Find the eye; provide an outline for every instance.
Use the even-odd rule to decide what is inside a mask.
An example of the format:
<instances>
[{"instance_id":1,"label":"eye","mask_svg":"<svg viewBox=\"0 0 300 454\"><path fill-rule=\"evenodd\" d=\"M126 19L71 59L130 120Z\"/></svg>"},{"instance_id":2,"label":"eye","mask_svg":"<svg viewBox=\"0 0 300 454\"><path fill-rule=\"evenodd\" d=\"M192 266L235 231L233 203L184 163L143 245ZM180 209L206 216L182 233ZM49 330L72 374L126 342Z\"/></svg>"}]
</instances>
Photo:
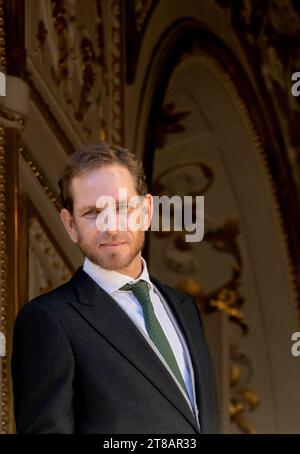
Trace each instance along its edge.
<instances>
[{"instance_id":1,"label":"eye","mask_svg":"<svg viewBox=\"0 0 300 454\"><path fill-rule=\"evenodd\" d=\"M125 212L130 213L135 209L138 207L134 206L133 206L129 204L125 203L121 204L120 203L117 207L117 211L120 212Z\"/></svg>"},{"instance_id":2,"label":"eye","mask_svg":"<svg viewBox=\"0 0 300 454\"><path fill-rule=\"evenodd\" d=\"M97 210L96 209L92 209L85 213L85 216L97 216L99 214Z\"/></svg>"},{"instance_id":3,"label":"eye","mask_svg":"<svg viewBox=\"0 0 300 454\"><path fill-rule=\"evenodd\" d=\"M120 211L125 210L130 208L128 204L124 203L122 203L117 206L117 210Z\"/></svg>"}]
</instances>

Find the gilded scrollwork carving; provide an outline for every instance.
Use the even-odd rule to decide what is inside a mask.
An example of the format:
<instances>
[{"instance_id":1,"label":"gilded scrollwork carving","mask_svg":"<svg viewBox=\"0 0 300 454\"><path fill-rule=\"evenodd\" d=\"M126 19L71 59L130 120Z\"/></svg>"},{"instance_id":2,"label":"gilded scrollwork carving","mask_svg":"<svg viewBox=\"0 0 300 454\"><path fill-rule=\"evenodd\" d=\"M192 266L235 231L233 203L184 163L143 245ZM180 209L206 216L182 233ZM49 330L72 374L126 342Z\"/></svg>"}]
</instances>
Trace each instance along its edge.
<instances>
[{"instance_id":1,"label":"gilded scrollwork carving","mask_svg":"<svg viewBox=\"0 0 300 454\"><path fill-rule=\"evenodd\" d=\"M217 309L226 312L231 320L237 324L246 332L247 328L241 308L244 300L238 289L241 283L242 265L242 258L238 243L239 223L237 219L230 219L222 225L207 230L204 236L204 241L210 244L218 253L229 254L234 261L231 272L231 277L212 292L205 294L202 285L195 282L189 276L179 284L180 289L192 294L202 310L206 313L210 313ZM206 194L214 183L214 173L212 168L206 164L198 161L183 161L160 173L155 179L152 185L152 193L158 196L166 195L170 197L176 193L182 197L187 196L192 197L192 217L196 219L196 196ZM199 268L199 262L196 255L189 253L197 247L198 243L185 241L186 230L174 231L174 211L170 211L170 231L161 231L153 232L156 236L164 239L162 247L162 256L168 268L177 273L189 275L194 274ZM176 133L178 128L169 128L165 134ZM158 149L158 153L163 152Z\"/></svg>"},{"instance_id":2,"label":"gilded scrollwork carving","mask_svg":"<svg viewBox=\"0 0 300 454\"><path fill-rule=\"evenodd\" d=\"M28 41L28 55L30 79L56 119L58 113L65 116L64 122L71 123L66 132L68 139L74 127L81 136L83 141L96 140L107 135L106 129L105 110L107 106L109 94L108 87L108 72L105 59L102 5L101 1L95 0L90 4L94 7L89 10L89 17L82 13L83 3L76 0L42 0L34 4L35 12L34 16L34 34L31 28L27 29Z\"/></svg>"},{"instance_id":3,"label":"gilded scrollwork carving","mask_svg":"<svg viewBox=\"0 0 300 454\"><path fill-rule=\"evenodd\" d=\"M230 379L231 395L229 411L231 422L236 425L241 432L249 434L257 434L257 429L253 424L248 417L248 413L256 410L260 405L260 397L257 392L248 386L253 374L253 366L249 356L244 353L243 352L241 347L231 345L230 354Z\"/></svg>"},{"instance_id":4,"label":"gilded scrollwork carving","mask_svg":"<svg viewBox=\"0 0 300 454\"><path fill-rule=\"evenodd\" d=\"M258 408L260 404L260 397L256 391L251 388L252 366L250 355L243 353L241 347L238 355L234 355L235 345L242 339L246 339L249 328L243 309L246 302L245 298L241 291L241 286L243 279L243 263L239 240L240 228L238 219L228 219L224 222L220 223L205 217L206 226L203 242L209 244L217 254L225 254L231 258L230 262L229 277L214 288L207 291L203 283L194 276L199 273L199 260L193 260L194 251L198 246L188 244L184 245L184 235L173 231L159 234L167 245L168 254L161 253L168 268L181 275L186 274L178 284L178 288L191 296L204 314L209 314L218 310L226 313L230 321L242 329L235 340L230 342L231 352L231 385L229 414L232 424L236 426L239 431L246 433L256 433L257 429L252 423L250 413ZM269 179L271 187L273 185L260 138L246 105L230 75L216 62L215 58L202 51L196 46L182 56L182 60L193 55L198 55L218 78L221 74L232 96L232 100L238 111L255 147L258 151L259 157ZM154 186L157 193L162 193L167 188L172 196L172 183L165 178L168 171L165 171L163 175L155 179ZM193 195L202 195L209 190L214 181L214 172L210 167L206 170L207 182L207 187L202 187L200 192L199 185ZM272 189L274 208L281 220L281 216L275 193ZM194 188L196 179L189 179L189 191L179 194L186 195ZM178 187L180 168L180 163L175 180ZM164 153L158 142L156 153ZM171 127L166 135L174 132ZM183 164L182 175L186 172ZM161 143L166 143L166 136ZM162 252L164 247L162 242Z\"/></svg>"}]
</instances>

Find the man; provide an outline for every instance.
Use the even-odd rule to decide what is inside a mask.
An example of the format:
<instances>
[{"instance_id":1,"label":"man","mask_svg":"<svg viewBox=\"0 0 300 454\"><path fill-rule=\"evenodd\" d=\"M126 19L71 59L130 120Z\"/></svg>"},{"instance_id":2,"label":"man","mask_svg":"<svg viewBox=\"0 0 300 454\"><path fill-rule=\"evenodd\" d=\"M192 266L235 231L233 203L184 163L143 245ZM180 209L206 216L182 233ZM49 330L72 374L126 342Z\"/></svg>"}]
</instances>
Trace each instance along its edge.
<instances>
[{"instance_id":1,"label":"man","mask_svg":"<svg viewBox=\"0 0 300 454\"><path fill-rule=\"evenodd\" d=\"M189 434L218 432L217 404L212 363L206 344L201 318L195 302L185 294L163 283L148 272L146 262L141 255L146 231L150 225L153 213L153 197L148 193L142 166L128 150L102 143L88 146L72 156L59 181L63 206L60 217L72 241L78 245L85 256L84 266L78 269L70 281L50 292L34 299L22 307L15 322L12 361L15 418L18 433L118 433ZM106 220L113 214L118 223L114 225ZM137 222L129 224L129 217L135 213ZM127 198L120 198L120 188L127 193ZM140 203L132 204L133 198L138 196Z\"/></svg>"}]
</instances>

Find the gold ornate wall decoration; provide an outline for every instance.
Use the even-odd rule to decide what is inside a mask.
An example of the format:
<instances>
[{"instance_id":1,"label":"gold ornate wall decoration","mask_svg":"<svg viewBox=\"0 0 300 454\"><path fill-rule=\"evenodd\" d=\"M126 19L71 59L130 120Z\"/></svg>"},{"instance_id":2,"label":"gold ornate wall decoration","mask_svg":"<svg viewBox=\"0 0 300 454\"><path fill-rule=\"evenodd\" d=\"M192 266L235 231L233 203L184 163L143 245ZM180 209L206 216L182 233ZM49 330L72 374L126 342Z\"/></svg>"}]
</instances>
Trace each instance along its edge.
<instances>
[{"instance_id":1,"label":"gold ornate wall decoration","mask_svg":"<svg viewBox=\"0 0 300 454\"><path fill-rule=\"evenodd\" d=\"M266 145L263 144L262 137L257 126L258 120L254 123L252 116L251 105L247 104L239 88L229 73L224 70L222 64L213 57L206 54L196 47L181 58L188 58L191 54L202 56L208 66L216 77L221 77L230 92L232 101L240 114L240 118L249 134L253 143L254 148L257 150L259 159L265 174L269 186L273 209L276 215L283 245L286 251L288 268L290 281L290 286L295 296L295 300L298 301L298 317L300 326L300 284L299 280L300 276L296 267L297 263L298 237L296 243L293 243L295 226L297 225L297 216L295 215L293 230L289 229L286 223L287 219L283 212L285 208L289 208L289 219L295 208L291 206L291 200L285 196L284 201L284 205L280 203L282 194L281 187L275 184L271 166L266 153ZM285 181L284 187L287 189L289 185L289 181ZM294 199L297 204L297 197L293 194Z\"/></svg>"},{"instance_id":2,"label":"gold ornate wall decoration","mask_svg":"<svg viewBox=\"0 0 300 454\"><path fill-rule=\"evenodd\" d=\"M95 0L96 8L97 37L96 56L98 65L102 70L102 75L103 91L106 98L109 98L109 81L108 68L106 60L105 51L104 23L104 18L102 6L103 4L103 0ZM107 122L107 116L102 115L100 121L99 139L102 141L107 141L108 137Z\"/></svg>"},{"instance_id":3,"label":"gold ornate wall decoration","mask_svg":"<svg viewBox=\"0 0 300 454\"><path fill-rule=\"evenodd\" d=\"M64 7L64 2L57 0L51 0L51 5L52 19L55 32L57 36L58 48L58 58L57 65L51 65L52 76L57 84L61 89L67 103L67 105L71 103L70 89L69 84L69 78L70 74L68 61L70 53L70 40L67 20L66 15L66 11Z\"/></svg>"},{"instance_id":4,"label":"gold ornate wall decoration","mask_svg":"<svg viewBox=\"0 0 300 454\"><path fill-rule=\"evenodd\" d=\"M74 271L73 267L66 263L66 259L58 249L51 239L49 232L44 223L42 224L39 216L31 212L29 216L29 223L28 227L29 231L29 260L34 261L37 265L35 268L42 280L37 279L38 286L31 290L30 298L37 296L42 293L49 291L65 282L71 278ZM55 276L55 282L50 276Z\"/></svg>"},{"instance_id":5,"label":"gold ornate wall decoration","mask_svg":"<svg viewBox=\"0 0 300 454\"><path fill-rule=\"evenodd\" d=\"M57 242L50 229L26 192L20 192L19 197L19 238L20 236L19 249L20 283L20 290L19 307L40 294L51 290L70 279L75 271L73 266Z\"/></svg>"},{"instance_id":6,"label":"gold ornate wall decoration","mask_svg":"<svg viewBox=\"0 0 300 454\"><path fill-rule=\"evenodd\" d=\"M36 37L39 44L38 48L42 55L43 57L44 55L44 47L46 39L48 32L45 26L45 25L44 21L40 19L38 25L38 29Z\"/></svg>"},{"instance_id":7,"label":"gold ornate wall decoration","mask_svg":"<svg viewBox=\"0 0 300 454\"><path fill-rule=\"evenodd\" d=\"M155 143L158 148L162 148L166 143L167 138L168 134L177 134L183 132L186 128L182 122L191 112L184 110L178 110L174 102L167 104L163 106L159 114L159 119L155 132Z\"/></svg>"},{"instance_id":8,"label":"gold ornate wall decoration","mask_svg":"<svg viewBox=\"0 0 300 454\"><path fill-rule=\"evenodd\" d=\"M224 224L217 225L212 223L210 228L206 229L203 242L208 241L219 254L228 254L234 259L230 278L213 291L207 292L202 282L190 275L197 269L185 267L187 269L178 268L178 273L182 275L186 271L188 276L178 284L178 288L191 296L199 306L202 312L208 314L217 310L221 310L227 313L231 321L239 326L241 330L234 341L230 340L232 351L237 342L246 341L249 327L242 309L247 303L240 290L242 282L243 262L238 240L239 230L239 221L235 219L229 219ZM253 144L253 148L257 150L259 159L265 171L273 199L273 207L279 223L283 240L286 241L286 235L282 223L282 214L278 201L273 179L260 133L257 129L253 110L248 108L244 95L243 89L232 75L233 69L227 72L225 58L219 59L214 52L213 43L207 50L203 49L209 39L201 35L197 38L187 52L182 53L180 61L196 55L218 80L222 80L222 82L230 93L230 97ZM246 381L243 376L245 370L239 370L240 379L232 383L230 395L230 406L228 410L232 423L241 431L247 433L257 433L257 430L251 422L251 417L248 412L255 411L260 404L260 398L255 390L251 388L250 375ZM189 245L185 248L179 247L182 241L168 243L169 249L193 252ZM237 371L240 365L236 357L231 359L234 366L232 370ZM244 354L245 360L252 366L250 355ZM294 271L290 261L291 286ZM156 181L155 186L164 187L161 182ZM237 79L241 75L233 74ZM152 133L156 129L152 126ZM155 153L162 153L159 149ZM175 232L170 232L171 237ZM286 243L286 250L289 250ZM176 268L171 268L173 272Z\"/></svg>"},{"instance_id":9,"label":"gold ornate wall decoration","mask_svg":"<svg viewBox=\"0 0 300 454\"><path fill-rule=\"evenodd\" d=\"M210 313L217 309L226 312L231 320L239 325L245 333L247 328L241 308L245 300L239 292L242 274L242 259L238 241L240 231L238 219L230 219L222 225L206 230L203 241L211 244L218 253L230 255L234 261L230 279L208 294L205 293L202 283L196 282L191 278L184 279L178 286L181 290L193 295L201 310L205 313ZM196 196L206 194L214 183L214 172L207 164L197 161L183 161L160 173L152 183L152 193L158 196L166 195L172 197L175 193L181 197L188 196L193 197L192 208L193 219L196 215ZM152 232L156 236L164 239L162 246L162 258L165 262L168 269L180 274L194 274L199 267L198 260L194 259L189 252L198 247L197 243L185 241L186 230L178 232L174 230L174 211L170 213L170 231L164 231ZM176 115L176 120L186 116L186 112ZM165 131L165 136L175 131L172 127ZM198 171L192 174L191 168ZM157 153L164 152L158 150Z\"/></svg>"},{"instance_id":10,"label":"gold ornate wall decoration","mask_svg":"<svg viewBox=\"0 0 300 454\"><path fill-rule=\"evenodd\" d=\"M164 232L152 232L164 240L161 246L162 256L168 269L181 275L185 274L189 277L183 278L176 287L192 297L203 314L208 315L218 310L225 312L228 316L229 320L241 328L242 335L246 336L249 328L242 310L245 300L240 290L242 281L243 265L242 255L238 241L240 227L238 219L228 219L224 224L212 227L206 229L203 241L209 243L218 254L227 254L232 257L233 261L230 278L211 291L207 292L203 282L192 277L199 269L199 260L193 260L192 253L199 245L195 243L186 243L183 236L188 232L177 232L173 230ZM247 413L257 410L260 404L260 398L257 392L249 387L249 383L252 377L253 369L250 357L240 351L231 343L230 360L232 364L230 371L230 394L229 415L231 423L235 425L241 433L256 434L257 430ZM187 162L183 161L158 175L153 184L152 193L160 196L165 194L171 197L175 192L181 196L188 195L196 196L206 194L212 186L214 181L214 172L208 165L201 162ZM189 172L190 166L197 167L203 172L202 180ZM171 213L171 226L174 221L174 213ZM205 218L205 222L212 224L212 221ZM185 173L189 173L189 178L184 178ZM157 153L164 152L157 149ZM195 203L192 210L195 211ZM181 181L186 183L181 185Z\"/></svg>"},{"instance_id":11,"label":"gold ornate wall decoration","mask_svg":"<svg viewBox=\"0 0 300 454\"><path fill-rule=\"evenodd\" d=\"M123 122L124 104L124 90L123 67L123 4L122 0L110 0L111 18L111 51L110 56L111 78L111 142L120 145L124 145L124 126Z\"/></svg>"},{"instance_id":12,"label":"gold ornate wall decoration","mask_svg":"<svg viewBox=\"0 0 300 454\"><path fill-rule=\"evenodd\" d=\"M242 264L241 255L238 244L239 222L233 219L227 221L225 224L214 229L210 228L204 235L203 241L211 243L213 248L219 253L225 253L230 255L234 261L231 271L231 277L225 282L221 284L215 289L209 292L206 292L202 283L190 277L181 281L178 285L179 289L191 295L198 305L200 310L205 314L209 314L217 310L224 311L228 316L231 321L239 326L245 335L248 330L248 326L246 322L242 311L242 307L245 301L244 297L241 294L239 289L242 282Z\"/></svg>"},{"instance_id":13,"label":"gold ornate wall decoration","mask_svg":"<svg viewBox=\"0 0 300 454\"><path fill-rule=\"evenodd\" d=\"M125 44L126 74L126 82L130 84L134 81L136 69L142 42L148 23L154 12L159 0L125 0L125 32L126 40Z\"/></svg>"},{"instance_id":14,"label":"gold ornate wall decoration","mask_svg":"<svg viewBox=\"0 0 300 454\"><path fill-rule=\"evenodd\" d=\"M108 94L109 87L108 84L108 73L105 54L105 49L104 26L104 18L102 8L102 0L95 0L96 7L97 39L97 44L96 48L97 54L97 62L99 67L103 68L104 73L103 74L103 78L104 86L107 96Z\"/></svg>"},{"instance_id":15,"label":"gold ornate wall decoration","mask_svg":"<svg viewBox=\"0 0 300 454\"><path fill-rule=\"evenodd\" d=\"M206 314L219 310L226 312L231 320L239 326L246 333L248 328L241 309L244 300L239 290L242 278L242 259L238 241L240 231L238 219L230 219L222 225L206 230L203 241L211 244L214 250L222 254L229 254L235 263L232 267L230 279L208 294L204 290L203 284L188 277L179 283L178 288L192 295L202 311ZM153 182L151 190L154 195L159 196L166 195L170 197L177 195L181 197L188 196L192 197L192 211L193 219L196 219L196 196L207 194L214 181L214 171L207 164L197 161L182 161L160 173ZM174 210L170 214L170 231L163 231L153 232L154 235L164 240L161 247L163 259L168 269L180 274L192 275L199 269L199 262L191 253L193 249L197 249L198 243L185 241L186 230L180 231L174 231ZM185 126L177 125L177 121L186 117L187 113L178 111L175 116L175 120L170 122L171 127L166 129L164 134L165 140L168 134L174 134L179 128L181 132ZM159 134L159 146L164 146ZM198 170L193 175L191 169ZM157 154L164 151L157 150ZM175 127L171 125L175 122Z\"/></svg>"},{"instance_id":16,"label":"gold ornate wall decoration","mask_svg":"<svg viewBox=\"0 0 300 454\"><path fill-rule=\"evenodd\" d=\"M194 196L206 193L212 185L214 180L214 173L212 168L203 162L191 160L181 160L180 163L173 165L158 175L153 182L151 189L155 195L161 196L165 194L171 196L176 192L177 194L182 196L187 195ZM197 180L190 175L188 171L191 167L199 172ZM178 114L186 116L185 112L181 112ZM184 130L180 124L180 131ZM171 133L174 133L172 126ZM163 134L167 134L166 130ZM195 209L194 204L192 209ZM161 232L157 232L158 235ZM171 219L173 220L173 215Z\"/></svg>"},{"instance_id":17,"label":"gold ornate wall decoration","mask_svg":"<svg viewBox=\"0 0 300 454\"><path fill-rule=\"evenodd\" d=\"M89 9L84 2L77 1L51 0L42 0L34 3L26 0L27 8L25 19L28 76L31 83L42 98L45 104L63 130L68 140L75 144L88 141L98 141L100 136L106 135L106 122L109 106L108 73L104 56L104 41L102 3L100 0L89 0Z\"/></svg>"},{"instance_id":18,"label":"gold ornate wall decoration","mask_svg":"<svg viewBox=\"0 0 300 454\"><path fill-rule=\"evenodd\" d=\"M296 267L292 272L294 276L293 286L296 290L298 295L298 317L300 326L300 273L296 272L300 265L299 229L300 223L299 209L300 201L300 132L299 128L300 116L300 107L299 98L294 97L291 92L292 84L292 74L300 70L300 9L299 2L292 0L275 0L265 1L243 0L239 2L232 0L215 0L217 4L229 13L232 26L242 46L256 82L257 90L257 96L261 98L262 107L268 119L268 127L272 133L274 140L272 152L272 159L277 161L282 168L286 169L281 181L277 181L278 185L274 192L281 202L280 208L288 233L287 240L291 257ZM284 192L280 189L284 188Z\"/></svg>"},{"instance_id":19,"label":"gold ornate wall decoration","mask_svg":"<svg viewBox=\"0 0 300 454\"><path fill-rule=\"evenodd\" d=\"M0 97L0 124L6 128L13 128L23 132L25 126L25 122L29 112L29 90L27 85L21 78L9 75L5 75L6 91L6 96Z\"/></svg>"},{"instance_id":20,"label":"gold ornate wall decoration","mask_svg":"<svg viewBox=\"0 0 300 454\"><path fill-rule=\"evenodd\" d=\"M81 122L83 122L87 111L90 105L90 97L95 81L95 73L96 57L91 39L87 36L82 38L80 45L82 58L82 71L83 81L80 92L78 109L75 114L76 119ZM91 134L91 130L85 125L85 129L89 137Z\"/></svg>"},{"instance_id":21,"label":"gold ornate wall decoration","mask_svg":"<svg viewBox=\"0 0 300 454\"><path fill-rule=\"evenodd\" d=\"M148 18L152 8L154 8L155 4L155 0L134 0L134 11L135 23L135 27L138 32L142 32L143 29Z\"/></svg>"},{"instance_id":22,"label":"gold ornate wall decoration","mask_svg":"<svg viewBox=\"0 0 300 454\"><path fill-rule=\"evenodd\" d=\"M60 281L65 281L71 278L73 269L66 265L65 261L59 253L53 243L50 239L44 227L37 216L31 215L29 219L29 228L30 236L31 240L36 242L39 246L43 254L46 256L49 263L54 270Z\"/></svg>"},{"instance_id":23,"label":"gold ornate wall decoration","mask_svg":"<svg viewBox=\"0 0 300 454\"><path fill-rule=\"evenodd\" d=\"M30 169L42 188L50 202L54 205L57 210L60 211L62 207L58 195L45 175L44 171L41 168L28 149L23 145L18 148L18 151L23 157Z\"/></svg>"},{"instance_id":24,"label":"gold ornate wall decoration","mask_svg":"<svg viewBox=\"0 0 300 454\"><path fill-rule=\"evenodd\" d=\"M6 66L6 58L5 41L5 37L4 18L4 0L0 0L0 69L5 72Z\"/></svg>"},{"instance_id":25,"label":"gold ornate wall decoration","mask_svg":"<svg viewBox=\"0 0 300 454\"><path fill-rule=\"evenodd\" d=\"M279 203L278 192L275 187L274 178L271 172L271 168L266 155L266 151L259 132L252 116L251 106L247 105L244 97L230 74L226 72L218 60L195 47L192 53L201 56L216 77L221 77L231 94L231 98L234 103L242 121L251 138L254 147L257 151L260 162L264 170L270 190L273 208L276 215L283 244L287 254L287 264L289 271L290 285L297 300L297 275L292 255L288 236L285 229L282 207ZM255 389L249 387L251 376L255 373L250 356L242 352L240 346L237 350L238 339L231 343L231 393L229 413L232 422L242 433L257 433L257 429L251 421L251 413L259 407L262 398ZM212 231L206 239L213 241L220 250L225 249L235 256L236 264L233 270L232 280L233 288L229 283L219 290L216 297L212 299L210 294L206 307L212 304L231 315L238 315L230 320L237 322L243 329L242 333L246 336L248 327L240 308L244 303L243 296L239 294L238 287L241 281L242 264L241 255L234 242L223 241L220 235L221 231ZM201 303L205 305L205 291L201 283L193 282L192 288L198 290ZM234 236L238 234L238 224L233 220L224 228ZM234 310L238 310L236 314L231 312L232 301ZM191 52L182 57L187 59Z\"/></svg>"},{"instance_id":26,"label":"gold ornate wall decoration","mask_svg":"<svg viewBox=\"0 0 300 454\"><path fill-rule=\"evenodd\" d=\"M260 397L256 391L248 387L248 383L250 382L253 372L253 366L248 356L242 352L241 348L237 346L231 346L230 353L230 359L231 363L230 368L230 380L231 396L229 408L230 421L243 433L250 434L254 434L258 433L257 429L253 424L248 417L248 413L256 410L260 405Z\"/></svg>"},{"instance_id":27,"label":"gold ornate wall decoration","mask_svg":"<svg viewBox=\"0 0 300 454\"><path fill-rule=\"evenodd\" d=\"M288 0L273 0L265 2L256 2L252 0L243 0L238 4L231 0L216 0L220 5L229 10L232 24L246 52L259 83L269 93L268 101L272 106L283 131L286 148L290 156L296 181L299 181L300 173L300 137L298 125L300 120L300 106L298 101L291 93L292 82L291 77L294 72L300 69L300 9L298 1ZM300 194L300 185L298 189Z\"/></svg>"},{"instance_id":28,"label":"gold ornate wall decoration","mask_svg":"<svg viewBox=\"0 0 300 454\"><path fill-rule=\"evenodd\" d=\"M34 269L34 276L36 279L35 286L31 284L31 294L35 296L41 295L53 289L53 285L43 269L41 262L35 252L31 245L29 247L28 253L30 257L30 263L31 273ZM34 262L34 265L31 263Z\"/></svg>"}]
</instances>

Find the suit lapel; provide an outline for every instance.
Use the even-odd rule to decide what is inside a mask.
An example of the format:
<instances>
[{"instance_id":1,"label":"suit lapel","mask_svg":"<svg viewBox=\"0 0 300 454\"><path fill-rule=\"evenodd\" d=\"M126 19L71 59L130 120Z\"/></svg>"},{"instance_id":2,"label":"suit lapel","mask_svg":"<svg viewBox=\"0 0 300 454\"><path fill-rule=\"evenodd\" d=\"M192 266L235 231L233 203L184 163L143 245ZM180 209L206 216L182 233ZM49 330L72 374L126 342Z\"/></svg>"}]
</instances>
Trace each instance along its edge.
<instances>
[{"instance_id":1,"label":"suit lapel","mask_svg":"<svg viewBox=\"0 0 300 454\"><path fill-rule=\"evenodd\" d=\"M80 267L70 281L77 295L77 302L70 303L75 310L101 335L112 345L152 383L182 414L198 432L196 420L183 396L169 373L151 347L127 314L122 310L113 298L105 291ZM172 308L180 302L179 292L171 296L173 300ZM169 294L167 298L169 303Z\"/></svg>"},{"instance_id":2,"label":"suit lapel","mask_svg":"<svg viewBox=\"0 0 300 454\"><path fill-rule=\"evenodd\" d=\"M213 403L214 393L211 374L210 359L203 332L198 320L193 314L191 307L191 302L189 297L182 294L182 298L179 298L179 293L174 289L165 285L153 276L149 274L151 280L166 299L180 327L182 333L186 340L194 370L196 397L199 410L199 419L202 433L208 433L213 429L210 425L210 415L213 419L214 415L211 415L213 408ZM202 332L201 337L199 334Z\"/></svg>"}]
</instances>

